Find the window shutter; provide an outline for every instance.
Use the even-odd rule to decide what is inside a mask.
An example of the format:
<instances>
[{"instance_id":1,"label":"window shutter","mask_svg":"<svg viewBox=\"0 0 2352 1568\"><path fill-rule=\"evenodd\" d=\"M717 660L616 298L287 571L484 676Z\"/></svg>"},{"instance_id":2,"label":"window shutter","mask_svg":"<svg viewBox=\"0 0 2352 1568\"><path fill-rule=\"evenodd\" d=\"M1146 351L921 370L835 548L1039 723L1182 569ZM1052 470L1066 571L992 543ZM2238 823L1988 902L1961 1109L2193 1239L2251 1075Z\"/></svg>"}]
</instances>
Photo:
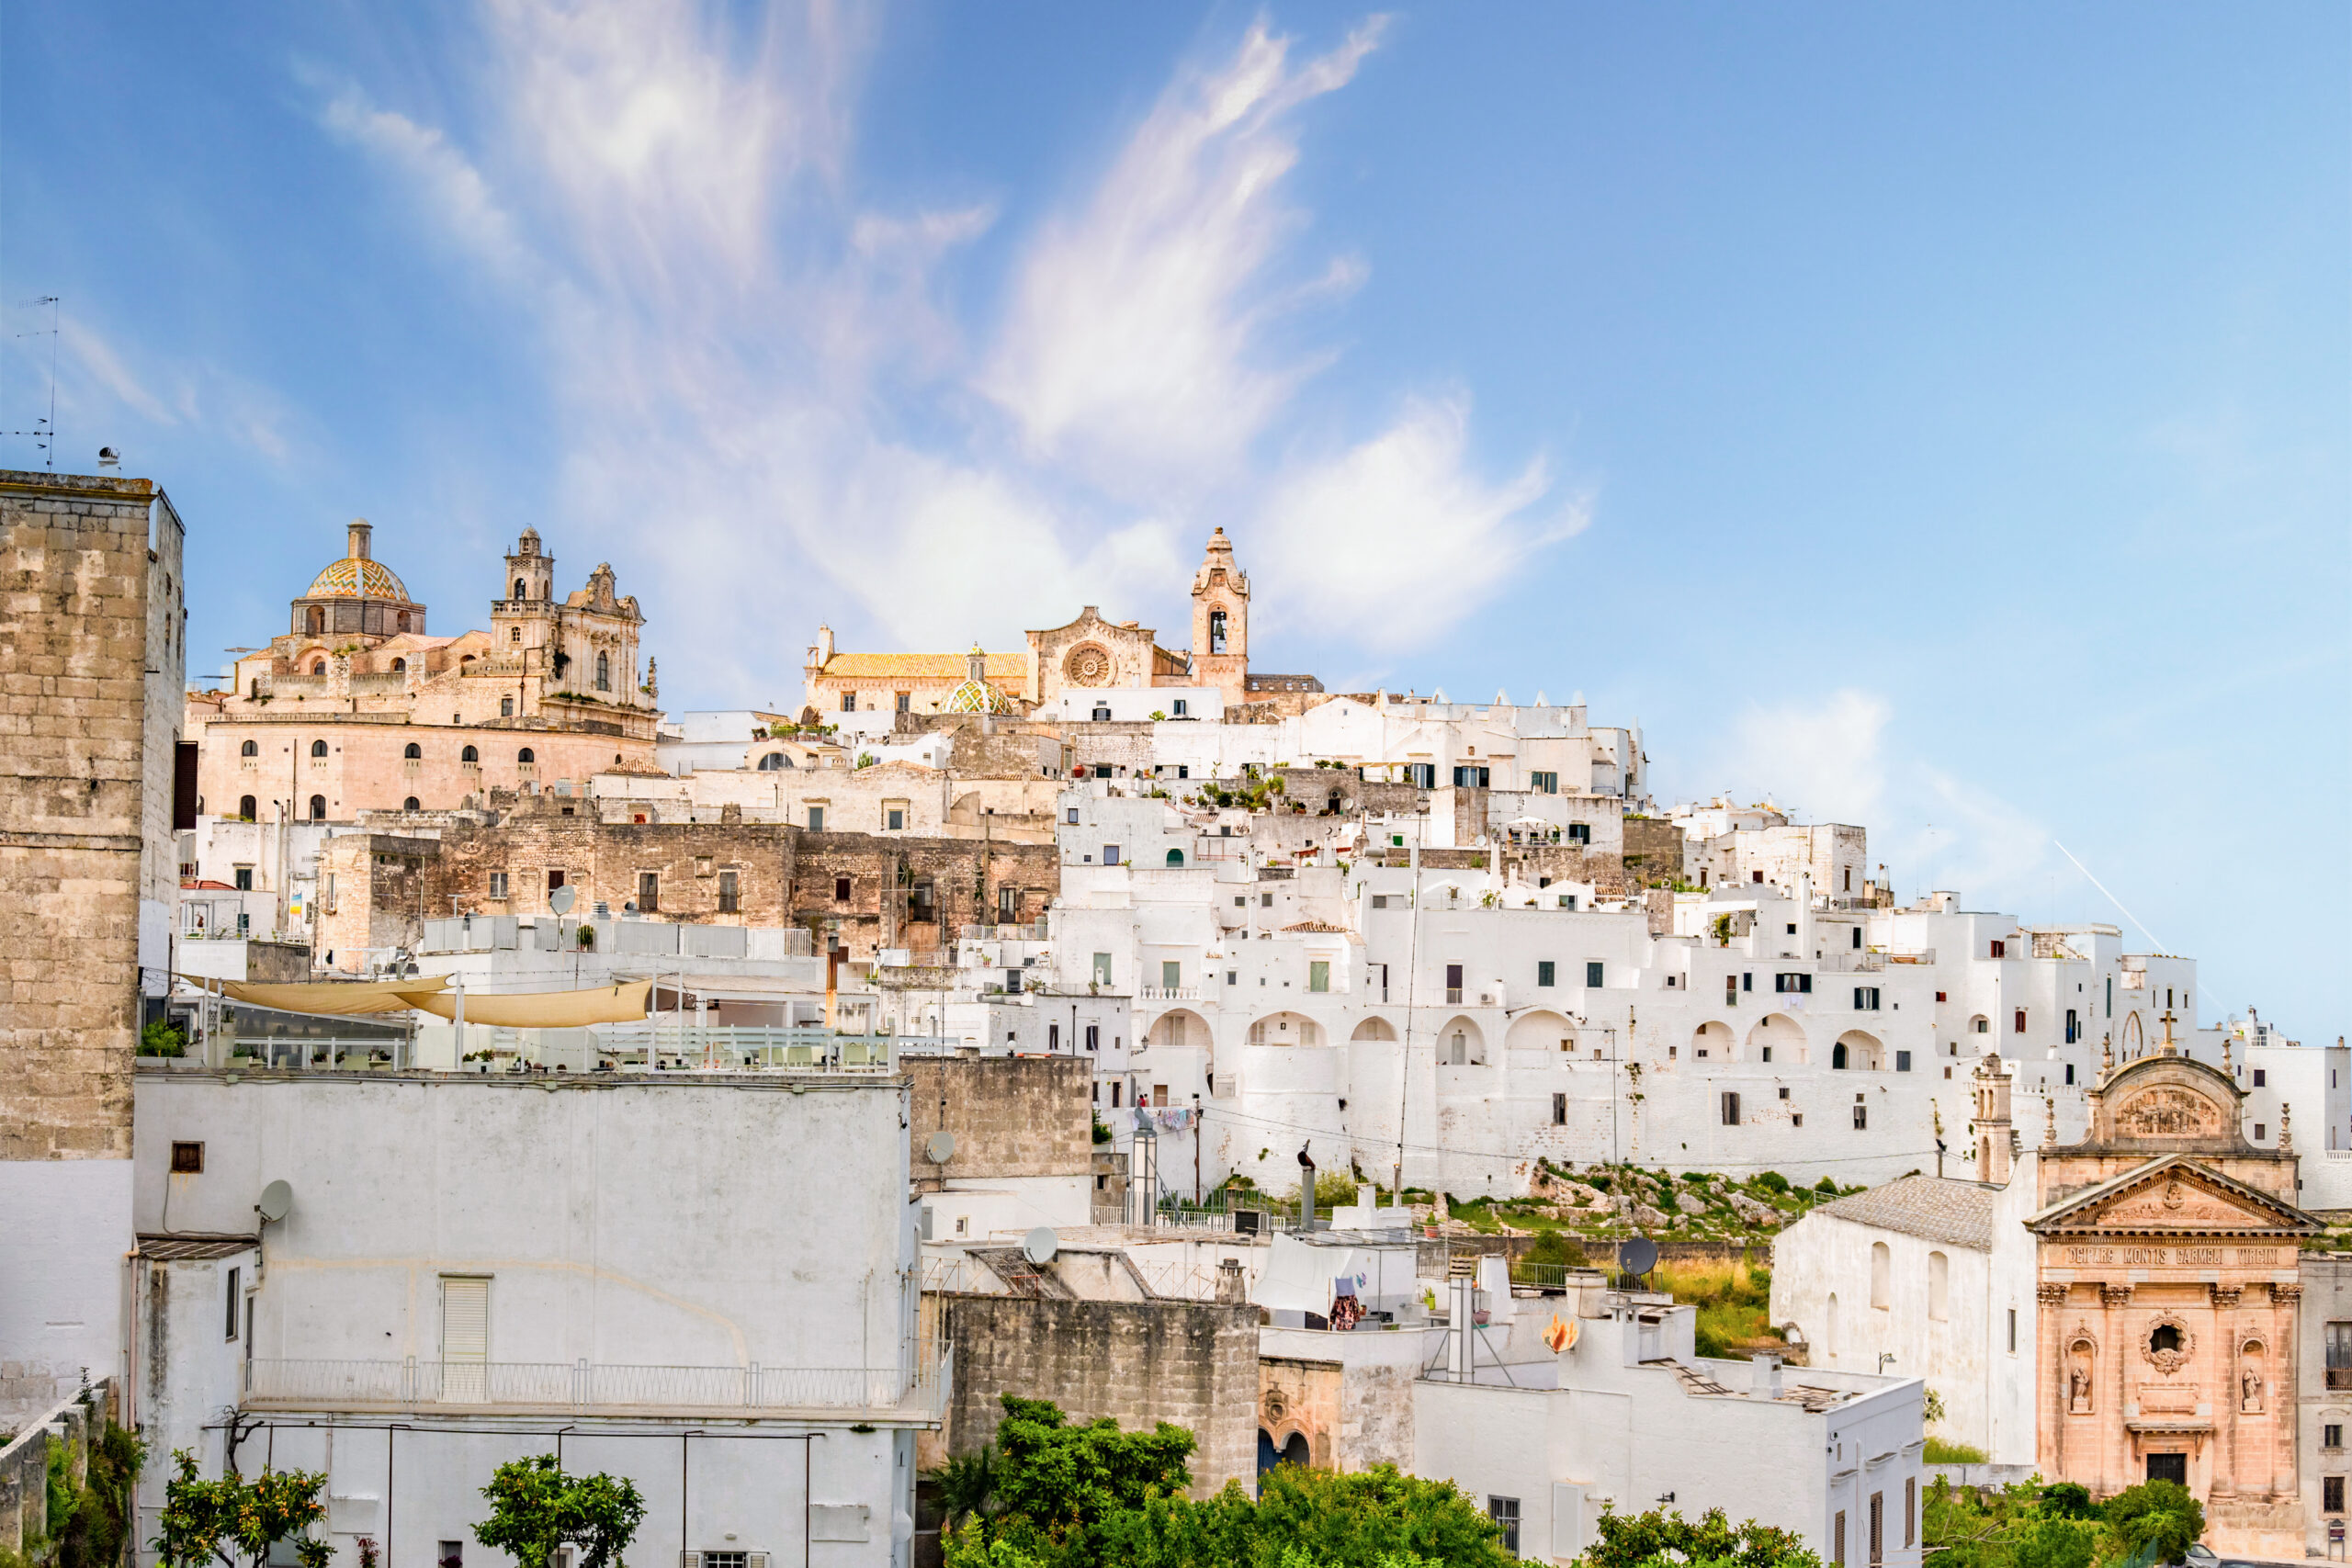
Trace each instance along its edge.
<instances>
[{"instance_id":1,"label":"window shutter","mask_svg":"<svg viewBox=\"0 0 2352 1568\"><path fill-rule=\"evenodd\" d=\"M487 1298L489 1280L478 1278L446 1278L443 1281L443 1359L481 1362L487 1359Z\"/></svg>"},{"instance_id":2,"label":"window shutter","mask_svg":"<svg viewBox=\"0 0 2352 1568\"><path fill-rule=\"evenodd\" d=\"M746 1554L746 1568L768 1568L769 1553L763 1551L753 1551Z\"/></svg>"},{"instance_id":3,"label":"window shutter","mask_svg":"<svg viewBox=\"0 0 2352 1568\"><path fill-rule=\"evenodd\" d=\"M702 1553L692 1551L682 1551L680 1555L680 1568L700 1568Z\"/></svg>"}]
</instances>

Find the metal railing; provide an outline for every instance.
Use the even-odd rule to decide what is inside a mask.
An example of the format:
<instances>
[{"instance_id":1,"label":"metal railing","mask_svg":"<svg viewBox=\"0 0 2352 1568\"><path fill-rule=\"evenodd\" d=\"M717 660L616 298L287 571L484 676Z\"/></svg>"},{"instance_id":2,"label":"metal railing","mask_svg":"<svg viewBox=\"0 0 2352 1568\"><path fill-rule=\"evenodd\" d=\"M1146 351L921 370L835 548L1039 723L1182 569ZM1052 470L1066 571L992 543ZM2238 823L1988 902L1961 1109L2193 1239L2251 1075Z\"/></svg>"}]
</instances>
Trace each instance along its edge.
<instances>
[{"instance_id":1,"label":"metal railing","mask_svg":"<svg viewBox=\"0 0 2352 1568\"><path fill-rule=\"evenodd\" d=\"M801 1368L593 1363L526 1363L435 1359L368 1360L258 1359L243 1363L243 1397L248 1406L403 1409L441 1406L553 1411L671 1410L772 1412L841 1411L912 1418L936 1418L948 1380L949 1356L926 1349L908 1367L874 1369Z\"/></svg>"}]
</instances>

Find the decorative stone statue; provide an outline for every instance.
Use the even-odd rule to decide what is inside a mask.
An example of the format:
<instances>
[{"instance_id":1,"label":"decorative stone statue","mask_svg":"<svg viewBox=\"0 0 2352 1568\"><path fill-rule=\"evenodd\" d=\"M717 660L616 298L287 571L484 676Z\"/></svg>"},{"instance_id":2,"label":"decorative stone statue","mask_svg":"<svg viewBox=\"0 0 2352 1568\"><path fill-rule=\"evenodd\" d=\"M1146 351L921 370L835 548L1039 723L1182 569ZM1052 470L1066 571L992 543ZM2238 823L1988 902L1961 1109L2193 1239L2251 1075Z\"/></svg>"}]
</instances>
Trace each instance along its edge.
<instances>
[{"instance_id":1,"label":"decorative stone statue","mask_svg":"<svg viewBox=\"0 0 2352 1568\"><path fill-rule=\"evenodd\" d=\"M2070 1377L2070 1412L2076 1414L2087 1413L2090 1409L2091 1379L2086 1370L2078 1365L2072 1370Z\"/></svg>"},{"instance_id":2,"label":"decorative stone statue","mask_svg":"<svg viewBox=\"0 0 2352 1568\"><path fill-rule=\"evenodd\" d=\"M2249 1364L2243 1370L2241 1377L2242 1412L2258 1414L2262 1409L2263 1381L2255 1367Z\"/></svg>"}]
</instances>

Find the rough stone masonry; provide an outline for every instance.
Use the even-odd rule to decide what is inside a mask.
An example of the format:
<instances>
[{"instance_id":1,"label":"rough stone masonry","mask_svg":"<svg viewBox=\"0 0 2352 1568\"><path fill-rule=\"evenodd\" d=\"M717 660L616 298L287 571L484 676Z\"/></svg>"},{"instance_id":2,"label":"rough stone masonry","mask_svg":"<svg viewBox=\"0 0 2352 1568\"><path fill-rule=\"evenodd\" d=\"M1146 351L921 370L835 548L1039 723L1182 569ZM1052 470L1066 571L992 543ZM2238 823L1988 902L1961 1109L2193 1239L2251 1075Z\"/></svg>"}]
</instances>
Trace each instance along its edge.
<instances>
[{"instance_id":1,"label":"rough stone masonry","mask_svg":"<svg viewBox=\"0 0 2352 1568\"><path fill-rule=\"evenodd\" d=\"M130 1249L131 1079L139 1006L139 933L144 778L151 515L167 503L149 480L0 470L0 1427L73 1388L85 1366L94 1379L111 1372L118 1351L121 1258Z\"/></svg>"}]
</instances>

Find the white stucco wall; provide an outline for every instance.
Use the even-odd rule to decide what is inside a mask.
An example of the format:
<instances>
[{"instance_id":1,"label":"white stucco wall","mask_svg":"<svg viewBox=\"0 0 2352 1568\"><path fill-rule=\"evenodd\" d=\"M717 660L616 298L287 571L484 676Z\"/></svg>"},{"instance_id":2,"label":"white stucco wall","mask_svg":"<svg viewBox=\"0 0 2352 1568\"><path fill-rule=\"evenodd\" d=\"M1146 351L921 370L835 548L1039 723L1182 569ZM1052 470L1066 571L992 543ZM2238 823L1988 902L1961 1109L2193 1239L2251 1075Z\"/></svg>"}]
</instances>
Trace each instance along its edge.
<instances>
[{"instance_id":1,"label":"white stucco wall","mask_svg":"<svg viewBox=\"0 0 2352 1568\"><path fill-rule=\"evenodd\" d=\"M135 1244L132 1213L133 1161L113 1159L0 1160L0 1347L17 1367L0 1390L0 1429L46 1410L78 1389L85 1368L94 1382L123 1371L125 1261Z\"/></svg>"}]
</instances>

